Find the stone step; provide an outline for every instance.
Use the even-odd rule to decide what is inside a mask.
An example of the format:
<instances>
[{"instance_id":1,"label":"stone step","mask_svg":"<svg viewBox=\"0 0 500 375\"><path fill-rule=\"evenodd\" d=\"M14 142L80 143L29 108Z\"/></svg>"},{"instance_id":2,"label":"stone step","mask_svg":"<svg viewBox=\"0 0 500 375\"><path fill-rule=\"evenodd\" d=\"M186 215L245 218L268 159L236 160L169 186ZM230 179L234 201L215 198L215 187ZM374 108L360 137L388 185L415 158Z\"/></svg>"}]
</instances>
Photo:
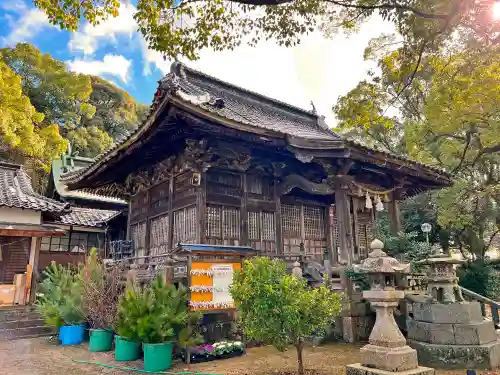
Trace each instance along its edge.
<instances>
[{"instance_id":1,"label":"stone step","mask_svg":"<svg viewBox=\"0 0 500 375\"><path fill-rule=\"evenodd\" d=\"M36 311L35 307L30 306L26 307L25 305L21 307L9 307L5 308L5 307L0 308L0 322L33 319L38 319L39 315Z\"/></svg>"},{"instance_id":2,"label":"stone step","mask_svg":"<svg viewBox=\"0 0 500 375\"><path fill-rule=\"evenodd\" d=\"M36 327L43 326L44 324L44 320L38 317L39 318L34 319L30 319L14 320L10 321L0 322L0 330L3 329L27 328L32 327Z\"/></svg>"},{"instance_id":3,"label":"stone step","mask_svg":"<svg viewBox=\"0 0 500 375\"><path fill-rule=\"evenodd\" d=\"M38 326L36 327L19 328L11 329L0 329L0 341L7 341L25 338L29 338L43 336L48 336L56 334L56 330L52 327Z\"/></svg>"}]
</instances>

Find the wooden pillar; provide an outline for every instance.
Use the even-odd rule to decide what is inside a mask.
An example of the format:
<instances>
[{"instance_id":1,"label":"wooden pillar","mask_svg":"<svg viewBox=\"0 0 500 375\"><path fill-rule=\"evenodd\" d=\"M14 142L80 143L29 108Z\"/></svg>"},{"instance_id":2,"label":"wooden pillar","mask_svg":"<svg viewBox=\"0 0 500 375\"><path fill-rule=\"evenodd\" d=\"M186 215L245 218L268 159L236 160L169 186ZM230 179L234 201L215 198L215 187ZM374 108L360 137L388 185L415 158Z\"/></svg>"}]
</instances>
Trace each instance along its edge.
<instances>
[{"instance_id":1,"label":"wooden pillar","mask_svg":"<svg viewBox=\"0 0 500 375\"><path fill-rule=\"evenodd\" d=\"M352 235L353 245L353 255L355 252L356 256L352 258L357 264L360 260L361 254L360 255L359 232L359 222L358 218L359 200L357 197L350 197L349 200L352 205L352 214L351 219L352 231L353 237Z\"/></svg>"},{"instance_id":2,"label":"wooden pillar","mask_svg":"<svg viewBox=\"0 0 500 375\"><path fill-rule=\"evenodd\" d=\"M38 238L32 236L30 245L29 260L26 275L26 291L25 300L27 303L36 301L34 298L36 291L38 268L38 263L40 248L40 242Z\"/></svg>"},{"instance_id":3,"label":"wooden pillar","mask_svg":"<svg viewBox=\"0 0 500 375\"><path fill-rule=\"evenodd\" d=\"M171 250L177 245L173 243L174 225L173 207L174 195L174 177L170 176L169 180L169 184L168 207L168 249Z\"/></svg>"},{"instance_id":4,"label":"wooden pillar","mask_svg":"<svg viewBox=\"0 0 500 375\"><path fill-rule=\"evenodd\" d=\"M207 176L206 172L201 172L200 175L201 180L200 185L197 190L198 190L197 195L197 220L198 218L197 239L198 243L202 244L206 243L206 232L205 234L206 220L205 216L206 208L206 180Z\"/></svg>"},{"instance_id":5,"label":"wooden pillar","mask_svg":"<svg viewBox=\"0 0 500 375\"><path fill-rule=\"evenodd\" d=\"M332 231L332 219L331 214L332 208L329 204L325 210L325 216L326 236L326 244L328 252L328 259L330 262L330 264L336 264L335 261L336 248L334 248L334 243Z\"/></svg>"},{"instance_id":6,"label":"wooden pillar","mask_svg":"<svg viewBox=\"0 0 500 375\"><path fill-rule=\"evenodd\" d=\"M249 244L248 221L248 213L247 206L248 202L247 181L247 177L246 172L242 174L242 181L243 193L241 203L241 207L240 218L241 222L240 233L240 237L241 245L245 245L245 246Z\"/></svg>"},{"instance_id":7,"label":"wooden pillar","mask_svg":"<svg viewBox=\"0 0 500 375\"><path fill-rule=\"evenodd\" d=\"M350 207L349 197L346 190L341 187L337 187L335 190L336 211L339 235L339 243L338 245L340 249L339 262L344 264L351 265L353 260L353 250L352 231Z\"/></svg>"},{"instance_id":8,"label":"wooden pillar","mask_svg":"<svg viewBox=\"0 0 500 375\"><path fill-rule=\"evenodd\" d=\"M274 180L274 191L275 207L276 211L275 216L276 223L275 221L276 240L277 254L283 254L283 239L282 234L281 211L281 198L277 192L277 186L278 182L276 177Z\"/></svg>"},{"instance_id":9,"label":"wooden pillar","mask_svg":"<svg viewBox=\"0 0 500 375\"><path fill-rule=\"evenodd\" d=\"M401 225L399 206L398 201L395 199L394 194L392 194L388 206L388 211L390 219L391 225L391 233L396 235L396 234L402 230Z\"/></svg>"}]
</instances>

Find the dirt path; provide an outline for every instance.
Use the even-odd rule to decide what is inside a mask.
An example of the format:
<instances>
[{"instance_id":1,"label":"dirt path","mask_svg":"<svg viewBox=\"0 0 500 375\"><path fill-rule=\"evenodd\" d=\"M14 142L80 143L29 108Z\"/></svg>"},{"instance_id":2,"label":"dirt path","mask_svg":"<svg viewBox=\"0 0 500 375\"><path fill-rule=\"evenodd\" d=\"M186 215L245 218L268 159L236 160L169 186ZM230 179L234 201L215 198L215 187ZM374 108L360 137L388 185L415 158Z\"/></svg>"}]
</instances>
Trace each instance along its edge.
<instances>
[{"instance_id":1,"label":"dirt path","mask_svg":"<svg viewBox=\"0 0 500 375\"><path fill-rule=\"evenodd\" d=\"M114 365L141 368L143 364L139 361L132 363L116 363L113 359L113 353L90 353L85 345L68 347L63 347L48 343L46 338L23 340L0 343L0 375L91 375L103 374L116 375L124 375L136 373L73 362L79 360L98 362ZM293 372L296 368L296 356L293 350L281 353L270 347L251 348L245 356L231 359L187 366L181 363L176 363L170 371L192 371L207 374L240 375L269 375L279 371L288 371ZM306 367L316 373L327 375L345 375L345 364L359 362L359 347L347 344L336 343L329 345L307 349L305 357ZM465 375L465 371L438 371L436 375Z\"/></svg>"}]
</instances>

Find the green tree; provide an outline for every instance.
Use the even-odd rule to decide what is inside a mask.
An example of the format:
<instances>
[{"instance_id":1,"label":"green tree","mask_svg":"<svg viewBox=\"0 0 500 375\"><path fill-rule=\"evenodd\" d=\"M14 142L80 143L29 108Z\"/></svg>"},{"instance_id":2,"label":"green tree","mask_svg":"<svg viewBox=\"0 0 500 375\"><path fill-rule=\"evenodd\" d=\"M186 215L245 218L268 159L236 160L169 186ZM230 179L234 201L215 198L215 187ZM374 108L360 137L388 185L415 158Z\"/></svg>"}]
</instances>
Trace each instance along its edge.
<instances>
[{"instance_id":1,"label":"green tree","mask_svg":"<svg viewBox=\"0 0 500 375\"><path fill-rule=\"evenodd\" d=\"M60 136L58 126L53 124L48 124L42 125L44 118L42 113L37 112L36 108L32 105L29 98L23 93L22 86L22 78L10 69L8 65L0 59L0 125L1 147L7 151L25 156L36 161L35 166L46 170L50 168L52 158L57 157L66 148L66 141Z\"/></svg>"},{"instance_id":2,"label":"green tree","mask_svg":"<svg viewBox=\"0 0 500 375\"><path fill-rule=\"evenodd\" d=\"M394 24L398 32L404 36L409 45L422 49L439 45L457 30L465 30L476 38L490 44L497 42L500 25L493 21L492 1L456 0L252 0L187 0L183 1L175 0L160 1L152 0L138 0L135 19L150 48L172 57L181 54L191 59L197 58L199 50L207 47L217 50L232 49L244 42L254 46L259 40L274 39L281 45L289 46L300 42L300 38L307 33L319 30L329 33L338 29L352 30L375 13ZM45 11L52 23L69 30L76 31L84 18L92 25L98 24L108 17L118 15L120 2L116 0L103 0L97 2L33 0L36 6Z\"/></svg>"},{"instance_id":3,"label":"green tree","mask_svg":"<svg viewBox=\"0 0 500 375\"><path fill-rule=\"evenodd\" d=\"M53 58L48 54L44 54L38 49L29 43L19 43L13 48L0 48L0 55L4 62L23 79L22 84L24 94L30 98L32 104L37 110L45 115L44 121L50 123L56 123L63 127L68 125L78 126L84 117L91 118L95 112L95 108L87 102L92 91L90 78L85 75L69 72L63 62Z\"/></svg>"},{"instance_id":4,"label":"green tree","mask_svg":"<svg viewBox=\"0 0 500 375\"><path fill-rule=\"evenodd\" d=\"M89 103L96 108L95 115L89 119L84 119L83 124L87 127L95 127L107 133L115 140L130 133L136 129L138 125L145 117L148 106L137 102L131 97L129 93L119 88L107 81L99 77L91 76L92 92L89 99Z\"/></svg>"},{"instance_id":5,"label":"green tree","mask_svg":"<svg viewBox=\"0 0 500 375\"><path fill-rule=\"evenodd\" d=\"M333 323L333 318L341 311L341 295L333 293L323 286L313 289L308 288L305 280L298 279L288 274L283 262L263 257L256 257L246 261L242 270L235 274L231 290L231 294L239 312L243 329L246 335L253 339L273 344L278 350L285 350L289 345L293 345L297 351L298 365L298 375L304 375L303 358L303 352L304 342L314 334L325 329Z\"/></svg>"},{"instance_id":6,"label":"green tree","mask_svg":"<svg viewBox=\"0 0 500 375\"><path fill-rule=\"evenodd\" d=\"M497 208L500 202L497 188L500 142L498 122L500 79L500 50L498 46L488 47L463 37L435 54L423 53L419 63L409 64L401 47L392 51L384 51L377 58L381 72L370 81L361 82L360 86L371 86L370 90L359 90L359 86L340 99L334 109L339 121L338 130L367 139L388 150L391 143L405 146L398 149L417 160L438 166L456 174L455 186L433 193L431 200L437 211L437 226L444 241L451 243L466 255L482 259L500 232L500 219ZM384 126L371 127L371 122L383 122ZM350 113L356 113L357 121L352 121ZM376 57L371 50L366 56L370 58ZM366 102L368 106L358 106L359 101ZM376 131L377 137L369 136ZM394 110L389 116L389 108Z\"/></svg>"}]
</instances>

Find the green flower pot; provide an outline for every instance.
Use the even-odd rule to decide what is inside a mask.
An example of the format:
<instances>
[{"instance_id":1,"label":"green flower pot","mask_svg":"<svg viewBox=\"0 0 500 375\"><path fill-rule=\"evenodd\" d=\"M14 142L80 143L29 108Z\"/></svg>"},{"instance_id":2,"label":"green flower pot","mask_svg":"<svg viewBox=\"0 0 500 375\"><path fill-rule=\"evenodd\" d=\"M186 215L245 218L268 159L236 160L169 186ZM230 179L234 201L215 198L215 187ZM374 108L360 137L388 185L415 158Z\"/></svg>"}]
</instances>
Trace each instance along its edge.
<instances>
[{"instance_id":1,"label":"green flower pot","mask_svg":"<svg viewBox=\"0 0 500 375\"><path fill-rule=\"evenodd\" d=\"M97 329L89 329L90 336L89 349L92 352L104 352L112 350L113 334L112 330Z\"/></svg>"},{"instance_id":2,"label":"green flower pot","mask_svg":"<svg viewBox=\"0 0 500 375\"><path fill-rule=\"evenodd\" d=\"M173 342L166 342L168 343L151 344L143 343L144 361L144 370L151 372L163 371L169 369L171 366L172 362Z\"/></svg>"},{"instance_id":3,"label":"green flower pot","mask_svg":"<svg viewBox=\"0 0 500 375\"><path fill-rule=\"evenodd\" d=\"M141 344L137 342L130 341L115 334L115 361L132 361L136 360L140 358L140 354Z\"/></svg>"}]
</instances>

